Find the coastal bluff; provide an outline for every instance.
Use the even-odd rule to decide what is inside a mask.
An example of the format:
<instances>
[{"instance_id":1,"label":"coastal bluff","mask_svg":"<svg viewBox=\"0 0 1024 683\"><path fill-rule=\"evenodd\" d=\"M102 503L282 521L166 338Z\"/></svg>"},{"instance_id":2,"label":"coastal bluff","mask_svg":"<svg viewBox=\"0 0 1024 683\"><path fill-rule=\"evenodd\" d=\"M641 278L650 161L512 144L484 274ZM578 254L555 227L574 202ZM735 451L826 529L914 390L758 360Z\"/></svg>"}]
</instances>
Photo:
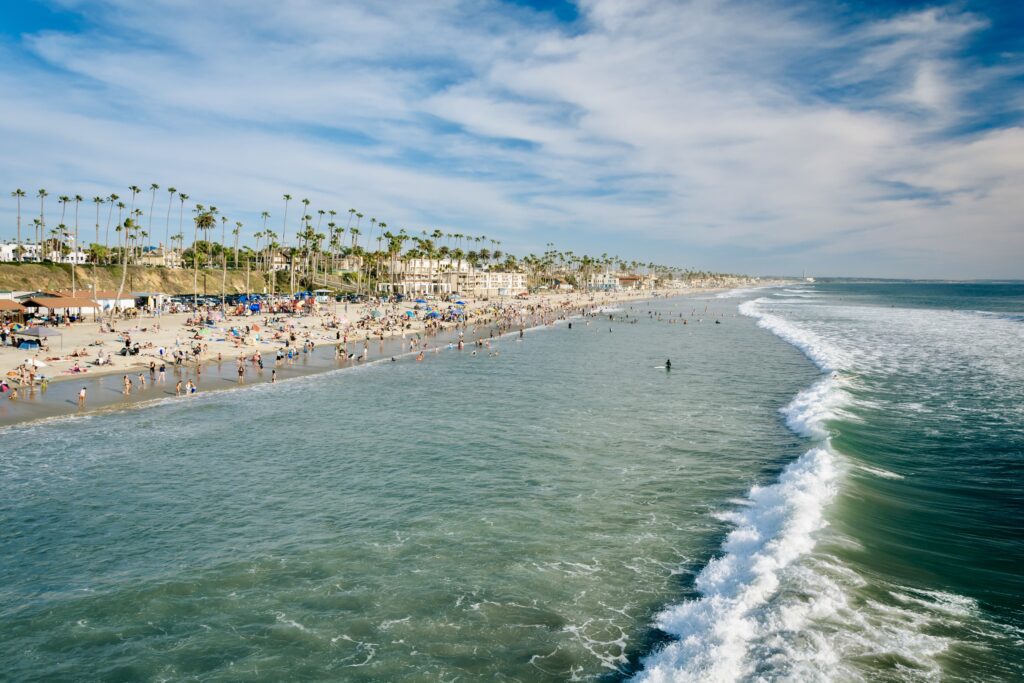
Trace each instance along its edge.
<instances>
[{"instance_id":1,"label":"coastal bluff","mask_svg":"<svg viewBox=\"0 0 1024 683\"><path fill-rule=\"evenodd\" d=\"M71 264L4 263L0 265L0 291L57 291L70 290L72 285ZM129 266L128 277L125 284L126 291L161 292L167 294L190 294L193 290L193 273L191 269L174 269L150 266ZM94 282L98 290L117 290L121 282L122 268L118 266L99 266L86 265L78 266L75 278L78 290L91 289ZM221 289L221 270L201 269L198 280L199 292L203 293L205 276L205 291L211 294L219 294ZM246 291L246 272L228 269L227 274L227 293L242 293ZM250 291L261 291L267 283L262 274L252 272L249 276Z\"/></svg>"}]
</instances>

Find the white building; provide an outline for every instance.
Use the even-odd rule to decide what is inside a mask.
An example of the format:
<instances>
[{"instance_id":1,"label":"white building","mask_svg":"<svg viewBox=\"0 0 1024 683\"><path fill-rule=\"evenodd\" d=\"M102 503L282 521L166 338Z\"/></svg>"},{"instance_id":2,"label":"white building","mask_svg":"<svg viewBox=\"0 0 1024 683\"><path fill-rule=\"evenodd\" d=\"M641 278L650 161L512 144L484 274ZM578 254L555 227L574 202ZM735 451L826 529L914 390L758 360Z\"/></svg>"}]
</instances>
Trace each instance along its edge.
<instances>
[{"instance_id":1,"label":"white building","mask_svg":"<svg viewBox=\"0 0 1024 683\"><path fill-rule=\"evenodd\" d=\"M592 273L588 282L589 288L593 290L608 291L615 291L620 289L619 279L615 273L608 272Z\"/></svg>"},{"instance_id":2,"label":"white building","mask_svg":"<svg viewBox=\"0 0 1024 683\"><path fill-rule=\"evenodd\" d=\"M127 291L123 292L119 298L116 290L98 290L94 292L91 288L83 287L76 292L76 296L81 297L85 296L97 303L103 311L108 311L112 308L123 310L136 307L136 299L134 294ZM70 291L65 290L56 294L62 297L71 297Z\"/></svg>"},{"instance_id":3,"label":"white building","mask_svg":"<svg viewBox=\"0 0 1024 683\"><path fill-rule=\"evenodd\" d=\"M13 262L19 260L16 255L18 246L16 242L7 242L0 245L0 261L5 262ZM38 262L40 250L38 245L23 242L21 245L22 251L22 260L25 262Z\"/></svg>"},{"instance_id":4,"label":"white building","mask_svg":"<svg viewBox=\"0 0 1024 683\"><path fill-rule=\"evenodd\" d=\"M458 273L454 275L459 293L476 297L513 296L527 292L527 282L525 273L512 271L486 271L472 270L465 273Z\"/></svg>"},{"instance_id":5,"label":"white building","mask_svg":"<svg viewBox=\"0 0 1024 683\"><path fill-rule=\"evenodd\" d=\"M396 262L393 282L380 282L377 289L382 293L395 293L407 295L430 294L445 296L456 292L462 295L475 297L514 296L527 291L526 274L522 272L485 270L476 268L465 259L435 259L417 258Z\"/></svg>"},{"instance_id":6,"label":"white building","mask_svg":"<svg viewBox=\"0 0 1024 683\"><path fill-rule=\"evenodd\" d=\"M66 254L62 254L55 250L48 253L48 258L51 262L58 263L75 264L80 265L88 263L88 255L85 251L77 250L71 251Z\"/></svg>"}]
</instances>

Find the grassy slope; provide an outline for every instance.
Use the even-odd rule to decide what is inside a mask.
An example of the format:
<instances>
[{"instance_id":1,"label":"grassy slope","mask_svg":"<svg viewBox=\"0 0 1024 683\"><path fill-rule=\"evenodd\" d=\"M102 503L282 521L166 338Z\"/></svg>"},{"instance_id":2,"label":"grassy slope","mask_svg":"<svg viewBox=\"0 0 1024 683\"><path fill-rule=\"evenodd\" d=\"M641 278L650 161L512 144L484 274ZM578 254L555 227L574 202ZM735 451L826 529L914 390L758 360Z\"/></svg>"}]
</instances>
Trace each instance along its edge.
<instances>
[{"instance_id":1,"label":"grassy slope","mask_svg":"<svg viewBox=\"0 0 1024 683\"><path fill-rule=\"evenodd\" d=\"M71 289L71 266L62 264L6 264L0 264L0 290L23 290L46 291ZM193 293L193 272L189 269L175 270L158 267L131 266L124 291L152 291L173 294ZM80 290L91 289L95 271L96 289L117 291L121 278L121 267L97 267L94 272L93 266L78 266L76 270L76 287ZM206 292L212 295L221 293L221 270L199 270L198 291L203 294L205 272ZM227 293L244 293L246 286L246 276L244 271L227 271ZM250 286L253 292L262 292L265 281L261 275L250 274Z\"/></svg>"}]
</instances>

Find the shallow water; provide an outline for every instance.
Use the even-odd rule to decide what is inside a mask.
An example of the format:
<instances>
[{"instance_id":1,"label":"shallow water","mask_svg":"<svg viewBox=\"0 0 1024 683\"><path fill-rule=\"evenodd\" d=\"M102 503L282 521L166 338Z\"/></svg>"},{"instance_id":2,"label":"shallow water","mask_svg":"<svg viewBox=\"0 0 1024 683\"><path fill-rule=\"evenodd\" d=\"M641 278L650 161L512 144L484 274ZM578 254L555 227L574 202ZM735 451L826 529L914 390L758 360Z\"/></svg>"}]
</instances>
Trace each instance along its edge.
<instances>
[{"instance_id":1,"label":"shallow water","mask_svg":"<svg viewBox=\"0 0 1024 683\"><path fill-rule=\"evenodd\" d=\"M611 323L606 315L495 340L496 356L446 350L418 362L384 363L117 412L6 429L0 464L0 662L9 680L493 680L747 679L847 680L1010 679L1020 674L1020 478L1020 387L1009 354L1023 327L1011 318L1016 306L1000 289L978 315L898 303L912 288L879 293L853 284L750 292L739 298L679 299L624 306ZM689 325L667 323L682 313Z\"/></svg>"}]
</instances>

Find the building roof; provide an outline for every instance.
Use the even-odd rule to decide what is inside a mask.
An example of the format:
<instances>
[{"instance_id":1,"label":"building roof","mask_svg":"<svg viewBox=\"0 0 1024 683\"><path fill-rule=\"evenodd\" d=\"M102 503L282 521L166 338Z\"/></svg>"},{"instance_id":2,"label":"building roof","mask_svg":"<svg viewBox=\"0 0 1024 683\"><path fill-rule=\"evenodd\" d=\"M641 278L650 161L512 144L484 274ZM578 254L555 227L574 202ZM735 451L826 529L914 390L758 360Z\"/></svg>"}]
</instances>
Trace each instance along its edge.
<instances>
[{"instance_id":1,"label":"building roof","mask_svg":"<svg viewBox=\"0 0 1024 683\"><path fill-rule=\"evenodd\" d=\"M83 287L77 291L76 296L83 295L93 296L97 299L118 299L118 292L115 290L98 290L94 292L91 289ZM52 294L55 296L62 297L71 297L72 293L70 290L63 290ZM125 291L121 293L120 299L130 299L134 300L135 296L131 291Z\"/></svg>"},{"instance_id":2,"label":"building roof","mask_svg":"<svg viewBox=\"0 0 1024 683\"><path fill-rule=\"evenodd\" d=\"M0 299L0 311L9 311L22 312L26 309L20 304L12 300L6 299Z\"/></svg>"},{"instance_id":3,"label":"building roof","mask_svg":"<svg viewBox=\"0 0 1024 683\"><path fill-rule=\"evenodd\" d=\"M40 307L50 309L95 308L99 307L95 301L83 298L75 298L60 296L55 297L34 297L27 300L23 303L27 307Z\"/></svg>"}]
</instances>

